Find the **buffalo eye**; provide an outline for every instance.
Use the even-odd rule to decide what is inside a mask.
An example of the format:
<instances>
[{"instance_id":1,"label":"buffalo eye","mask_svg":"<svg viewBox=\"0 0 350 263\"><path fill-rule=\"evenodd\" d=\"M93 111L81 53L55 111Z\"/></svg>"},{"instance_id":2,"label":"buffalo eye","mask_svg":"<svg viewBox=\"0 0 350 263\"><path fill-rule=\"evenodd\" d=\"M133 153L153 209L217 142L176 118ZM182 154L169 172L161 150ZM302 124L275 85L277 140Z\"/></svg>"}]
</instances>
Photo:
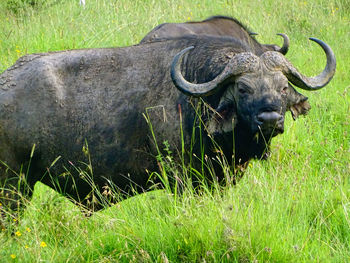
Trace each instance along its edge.
<instances>
[{"instance_id":1,"label":"buffalo eye","mask_svg":"<svg viewBox=\"0 0 350 263\"><path fill-rule=\"evenodd\" d=\"M252 94L253 92L252 88L251 88L245 84L243 83L238 83L238 92L242 95Z\"/></svg>"}]
</instances>

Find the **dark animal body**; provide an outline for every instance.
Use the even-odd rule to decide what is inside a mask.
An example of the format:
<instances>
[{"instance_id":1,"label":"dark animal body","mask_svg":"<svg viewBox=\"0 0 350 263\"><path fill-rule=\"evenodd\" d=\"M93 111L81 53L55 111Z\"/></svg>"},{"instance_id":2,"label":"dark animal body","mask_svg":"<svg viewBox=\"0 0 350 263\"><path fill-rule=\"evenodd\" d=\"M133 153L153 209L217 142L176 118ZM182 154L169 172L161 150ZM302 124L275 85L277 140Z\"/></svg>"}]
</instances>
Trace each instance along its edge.
<instances>
[{"instance_id":1,"label":"dark animal body","mask_svg":"<svg viewBox=\"0 0 350 263\"><path fill-rule=\"evenodd\" d=\"M161 40L181 37L187 35L193 35L222 36L233 37L250 46L254 50L256 54L260 52L273 51L277 51L283 54L288 53L289 43L289 39L287 35L283 34L277 34L283 36L284 42L282 48L274 44L260 44L254 37L255 33L252 32L245 26L235 18L224 16L213 16L201 21L196 22L174 23L168 23L160 24L148 33L141 41L141 43L152 42Z\"/></svg>"},{"instance_id":2,"label":"dark animal body","mask_svg":"<svg viewBox=\"0 0 350 263\"><path fill-rule=\"evenodd\" d=\"M316 40L327 53L327 66L321 74L312 78L303 77L279 52L266 52L261 55L255 55L255 49L238 39L206 36L189 36L180 38L121 48L77 50L29 55L21 58L0 76L0 160L7 164L0 171L1 183L8 187L17 186L20 178L12 173L6 166L16 171L22 170L27 194L30 195L35 183L40 181L87 206L93 189L76 170L77 166L86 169L78 161L88 162L88 158L81 149L88 143L93 171L92 181L101 190L112 182L122 192L128 192L131 185L139 190L148 190L148 176L147 171L157 171L157 162L154 157L157 153L143 114L148 112L158 142L169 141L172 150L181 149L180 119L183 118L185 150L189 150L196 115L192 104L198 101L195 97L202 97L211 108L215 109L206 120L207 129L203 132L204 140L204 153L210 157L217 155L209 135L222 147L225 157L237 164L247 163L251 158L262 158L269 143L267 139L283 132L284 113L290 110L295 118L309 110L307 99L288 84L288 80L301 88L311 90L325 86L335 73L335 56L323 41ZM36 147L30 165L23 162L28 159L34 143ZM0 200L5 205L8 200L3 190ZM188 53L188 46L194 46L193 50ZM71 176L66 176L67 170L71 170ZM220 178L220 166L216 174Z\"/></svg>"}]
</instances>

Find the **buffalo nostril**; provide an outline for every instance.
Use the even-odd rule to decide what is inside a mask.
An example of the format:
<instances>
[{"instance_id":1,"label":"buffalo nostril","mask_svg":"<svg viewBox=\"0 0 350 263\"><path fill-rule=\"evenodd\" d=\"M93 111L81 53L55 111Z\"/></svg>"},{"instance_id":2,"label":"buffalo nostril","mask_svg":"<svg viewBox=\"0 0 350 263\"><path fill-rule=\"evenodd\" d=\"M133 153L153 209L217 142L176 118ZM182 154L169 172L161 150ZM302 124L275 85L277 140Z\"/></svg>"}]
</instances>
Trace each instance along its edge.
<instances>
[{"instance_id":1,"label":"buffalo nostril","mask_svg":"<svg viewBox=\"0 0 350 263\"><path fill-rule=\"evenodd\" d=\"M273 125L277 123L279 121L283 119L283 116L276 112L272 111L273 112L263 112L258 115L257 116L257 120L263 124L264 125Z\"/></svg>"}]
</instances>

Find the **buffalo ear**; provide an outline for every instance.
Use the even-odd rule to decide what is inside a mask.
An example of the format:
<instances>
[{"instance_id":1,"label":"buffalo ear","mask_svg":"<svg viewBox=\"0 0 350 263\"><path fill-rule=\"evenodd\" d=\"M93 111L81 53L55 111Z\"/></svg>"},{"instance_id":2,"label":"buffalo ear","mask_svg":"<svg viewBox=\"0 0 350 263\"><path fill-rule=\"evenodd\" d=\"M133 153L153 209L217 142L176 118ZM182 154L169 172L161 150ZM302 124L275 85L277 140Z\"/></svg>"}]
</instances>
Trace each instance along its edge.
<instances>
[{"instance_id":1,"label":"buffalo ear","mask_svg":"<svg viewBox=\"0 0 350 263\"><path fill-rule=\"evenodd\" d=\"M218 104L214 106L215 109L210 106L208 108L209 112L208 119L206 122L206 128L209 134L213 134L220 133L218 134L232 132L237 123L236 106L232 101L235 101L232 90L234 89L234 84L230 84L225 88L218 92L217 97L221 99Z\"/></svg>"},{"instance_id":2,"label":"buffalo ear","mask_svg":"<svg viewBox=\"0 0 350 263\"><path fill-rule=\"evenodd\" d=\"M310 109L311 107L308 101L307 102L308 98L305 96L296 91L293 86L290 83L289 86L287 97L287 108L291 113L294 120L300 115L306 115Z\"/></svg>"}]
</instances>

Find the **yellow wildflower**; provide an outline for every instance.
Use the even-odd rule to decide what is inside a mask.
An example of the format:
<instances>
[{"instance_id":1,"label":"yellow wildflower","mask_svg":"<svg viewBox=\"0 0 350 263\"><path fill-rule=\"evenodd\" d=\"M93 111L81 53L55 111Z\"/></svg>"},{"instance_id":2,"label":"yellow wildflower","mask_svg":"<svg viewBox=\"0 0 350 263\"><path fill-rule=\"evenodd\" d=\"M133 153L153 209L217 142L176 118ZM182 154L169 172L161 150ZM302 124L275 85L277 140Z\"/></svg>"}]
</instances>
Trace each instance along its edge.
<instances>
[{"instance_id":1,"label":"yellow wildflower","mask_svg":"<svg viewBox=\"0 0 350 263\"><path fill-rule=\"evenodd\" d=\"M19 231L18 231L14 233L16 234L15 235L19 237L23 234Z\"/></svg>"},{"instance_id":2,"label":"yellow wildflower","mask_svg":"<svg viewBox=\"0 0 350 263\"><path fill-rule=\"evenodd\" d=\"M40 247L47 247L47 245L43 240L40 245Z\"/></svg>"},{"instance_id":3,"label":"yellow wildflower","mask_svg":"<svg viewBox=\"0 0 350 263\"><path fill-rule=\"evenodd\" d=\"M12 254L9 256L13 259L17 258L16 257L16 255Z\"/></svg>"},{"instance_id":4,"label":"yellow wildflower","mask_svg":"<svg viewBox=\"0 0 350 263\"><path fill-rule=\"evenodd\" d=\"M25 248L28 249L30 247L27 245L25 245Z\"/></svg>"},{"instance_id":5,"label":"yellow wildflower","mask_svg":"<svg viewBox=\"0 0 350 263\"><path fill-rule=\"evenodd\" d=\"M31 232L31 229L27 227L26 230L27 232Z\"/></svg>"}]
</instances>

